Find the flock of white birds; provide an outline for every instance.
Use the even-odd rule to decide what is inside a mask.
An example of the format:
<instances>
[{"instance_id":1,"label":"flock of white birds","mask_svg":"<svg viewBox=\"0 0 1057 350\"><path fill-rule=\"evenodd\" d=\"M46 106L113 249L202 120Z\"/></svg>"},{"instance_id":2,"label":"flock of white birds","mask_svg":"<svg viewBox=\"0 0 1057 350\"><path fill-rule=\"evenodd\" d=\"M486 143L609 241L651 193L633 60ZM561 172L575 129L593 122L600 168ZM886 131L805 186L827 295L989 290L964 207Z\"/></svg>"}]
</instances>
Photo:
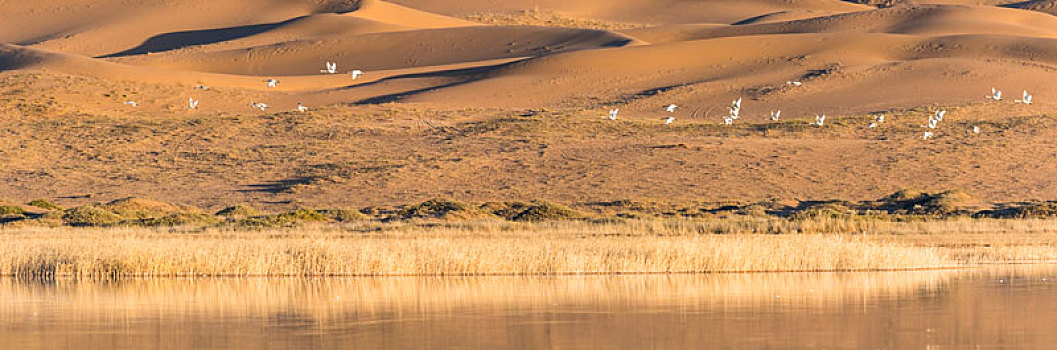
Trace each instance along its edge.
<instances>
[{"instance_id":1,"label":"flock of white birds","mask_svg":"<svg viewBox=\"0 0 1057 350\"><path fill-rule=\"evenodd\" d=\"M337 63L327 61L325 64L325 68L319 71L323 74L337 74ZM199 106L199 100L193 96L189 97L187 108L196 110ZM280 82L278 79L271 78L264 81L267 89L276 88ZM250 104L253 108L265 111L270 107L266 104L261 102L251 102ZM362 70L357 69L348 72L354 81L358 79L365 74ZM302 103L298 102L295 110L302 113L306 112L310 109ZM138 107L139 103L135 101L125 101L123 104L134 107ZM205 91L212 90L208 86L199 85L194 88Z\"/></svg>"},{"instance_id":2,"label":"flock of white birds","mask_svg":"<svg viewBox=\"0 0 1057 350\"><path fill-rule=\"evenodd\" d=\"M924 133L922 139L926 141L935 136L934 131L945 116L948 111L940 109L928 119L928 123L922 127L928 129ZM740 119L743 99L739 98L734 100L728 110L728 114L723 118L722 125L733 125L734 121ZM675 104L669 104L663 108L669 115L664 120L665 125L672 125L676 119L672 114L680 107ZM328 61L320 72L322 74L338 74L338 68L337 63ZM875 115L873 121L867 126L868 130L879 127L885 122L885 114ZM1033 97L1028 91L1024 90L1021 98L1014 102L1029 105L1033 104ZM992 87L990 95L985 96L988 100L1001 101L1003 97L1003 92ZM815 116L810 125L824 127L827 116L823 114ZM782 110L771 110L770 115L770 121L780 121ZM609 111L607 119L616 121L620 112L619 107ZM347 72L355 81L364 75L363 71L358 69ZM253 108L265 111L270 107L266 104L261 102L250 102ZM267 88L276 88L279 83L279 79L271 78L265 81ZM197 109L200 101L191 96L188 102L188 108ZM300 102L298 102L295 111L303 113L310 109ZM786 85L794 87L804 86L801 81L787 81ZM138 107L138 102L125 100L124 104L134 107ZM981 129L977 126L973 126L971 132L979 134ZM210 90L208 86L200 85L195 89L204 90Z\"/></svg>"},{"instance_id":3,"label":"flock of white birds","mask_svg":"<svg viewBox=\"0 0 1057 350\"><path fill-rule=\"evenodd\" d=\"M922 136L922 140L929 140L935 136L935 131L943 120L948 111L940 108L934 115L930 116L927 124L921 126L927 129ZM734 100L728 110L728 114L723 117L721 125L733 125L734 121L740 119L743 99L739 97L738 99ZM886 118L885 114L882 114L873 116L873 120L866 128L873 129L879 127L885 122ZM1033 104L1033 96L1025 89L1022 93L1022 98L1014 101L1017 103L1029 105ZM824 127L827 117L824 115L816 115L810 124L817 127ZM985 97L990 100L1002 101L1002 92L992 87L990 95ZM770 121L779 121L782 113L781 110L772 110L770 113ZM620 110L621 109L617 108L610 111L607 119L617 121ZM665 112L669 113L674 113L679 106L674 103L664 107ZM798 87L803 86L803 83L798 81L788 81L786 84L793 87ZM670 125L675 121L675 117L670 115L665 119L665 125ZM982 130L977 126L972 126L971 132L978 135Z\"/></svg>"}]
</instances>

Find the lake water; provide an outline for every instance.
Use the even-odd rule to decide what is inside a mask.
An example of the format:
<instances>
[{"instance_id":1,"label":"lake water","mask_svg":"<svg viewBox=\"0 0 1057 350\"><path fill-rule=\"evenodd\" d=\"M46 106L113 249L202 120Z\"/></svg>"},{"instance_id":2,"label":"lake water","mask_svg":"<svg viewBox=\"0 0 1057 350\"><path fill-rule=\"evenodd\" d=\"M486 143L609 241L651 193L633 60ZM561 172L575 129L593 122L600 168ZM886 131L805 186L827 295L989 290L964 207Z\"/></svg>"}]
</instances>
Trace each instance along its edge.
<instances>
[{"instance_id":1,"label":"lake water","mask_svg":"<svg viewBox=\"0 0 1057 350\"><path fill-rule=\"evenodd\" d=\"M818 273L627 276L433 278L250 279L155 279L100 283L61 281L42 283L0 279L0 349L1052 349L1057 348L1057 265L1023 265L965 270L870 273Z\"/></svg>"}]
</instances>

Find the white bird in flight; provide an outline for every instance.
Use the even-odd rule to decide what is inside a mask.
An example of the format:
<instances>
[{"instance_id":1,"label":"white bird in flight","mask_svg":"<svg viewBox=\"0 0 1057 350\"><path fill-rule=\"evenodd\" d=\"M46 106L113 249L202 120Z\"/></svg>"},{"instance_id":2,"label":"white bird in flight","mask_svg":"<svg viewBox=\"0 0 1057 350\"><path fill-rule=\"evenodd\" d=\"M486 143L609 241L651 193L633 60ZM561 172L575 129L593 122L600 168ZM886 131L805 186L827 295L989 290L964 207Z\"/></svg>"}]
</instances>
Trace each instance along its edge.
<instances>
[{"instance_id":1,"label":"white bird in flight","mask_svg":"<svg viewBox=\"0 0 1057 350\"><path fill-rule=\"evenodd\" d=\"M729 111L729 118L734 119L736 119L735 120L740 118L740 109L732 107L731 107Z\"/></svg>"},{"instance_id":2,"label":"white bird in flight","mask_svg":"<svg viewBox=\"0 0 1057 350\"><path fill-rule=\"evenodd\" d=\"M1002 98L1002 92L992 87L991 90L991 95L986 97L988 99L996 101L1000 101Z\"/></svg>"},{"instance_id":3,"label":"white bird in flight","mask_svg":"<svg viewBox=\"0 0 1057 350\"><path fill-rule=\"evenodd\" d=\"M673 123L675 120L674 116L669 116L665 121L665 125L669 125Z\"/></svg>"},{"instance_id":4,"label":"white bird in flight","mask_svg":"<svg viewBox=\"0 0 1057 350\"><path fill-rule=\"evenodd\" d=\"M729 111L729 116L731 119L735 119L735 120L740 118L740 113L742 102L742 98L733 101Z\"/></svg>"},{"instance_id":5,"label":"white bird in flight","mask_svg":"<svg viewBox=\"0 0 1057 350\"><path fill-rule=\"evenodd\" d=\"M326 74L337 74L337 64L329 61L325 63L326 68L324 70L320 70L321 73Z\"/></svg>"},{"instance_id":6,"label":"white bird in flight","mask_svg":"<svg viewBox=\"0 0 1057 350\"><path fill-rule=\"evenodd\" d=\"M674 104L671 104L666 107L665 108L666 111L670 113L671 113L675 112L678 107L678 106Z\"/></svg>"},{"instance_id":7,"label":"white bird in flight","mask_svg":"<svg viewBox=\"0 0 1057 350\"><path fill-rule=\"evenodd\" d=\"M932 118L931 117L927 125L923 126L931 129L936 129L938 125L939 120Z\"/></svg>"},{"instance_id":8,"label":"white bird in flight","mask_svg":"<svg viewBox=\"0 0 1057 350\"><path fill-rule=\"evenodd\" d=\"M1022 99L1018 100L1015 101L1015 102L1029 105L1032 104L1033 96L1031 95L1025 90L1026 91L1023 91Z\"/></svg>"},{"instance_id":9,"label":"white bird in flight","mask_svg":"<svg viewBox=\"0 0 1057 350\"><path fill-rule=\"evenodd\" d=\"M778 121L780 118L781 114L781 110L777 110L779 111L772 111L770 116L770 120L773 121Z\"/></svg>"},{"instance_id":10,"label":"white bird in flight","mask_svg":"<svg viewBox=\"0 0 1057 350\"><path fill-rule=\"evenodd\" d=\"M924 126L930 129L936 129L938 126L938 122L942 121L947 112L946 110L937 110L935 115L929 117L928 124Z\"/></svg>"},{"instance_id":11,"label":"white bird in flight","mask_svg":"<svg viewBox=\"0 0 1057 350\"><path fill-rule=\"evenodd\" d=\"M266 80L268 89L269 88L275 88L279 82L277 79L272 78L267 80Z\"/></svg>"},{"instance_id":12,"label":"white bird in flight","mask_svg":"<svg viewBox=\"0 0 1057 350\"><path fill-rule=\"evenodd\" d=\"M129 105L133 107L138 107L138 103L134 101L125 101L124 103L125 105Z\"/></svg>"},{"instance_id":13,"label":"white bird in flight","mask_svg":"<svg viewBox=\"0 0 1057 350\"><path fill-rule=\"evenodd\" d=\"M803 85L803 83L799 81L787 81L786 85L792 85L790 86L798 87Z\"/></svg>"},{"instance_id":14,"label":"white bird in flight","mask_svg":"<svg viewBox=\"0 0 1057 350\"><path fill-rule=\"evenodd\" d=\"M620 109L618 108L612 110L611 111L610 109L608 119L611 120L617 120L617 119Z\"/></svg>"},{"instance_id":15,"label":"white bird in flight","mask_svg":"<svg viewBox=\"0 0 1057 350\"><path fill-rule=\"evenodd\" d=\"M357 80L358 78L364 74L364 72L360 70L354 70L349 72L349 74L351 74L353 80Z\"/></svg>"},{"instance_id":16,"label":"white bird in flight","mask_svg":"<svg viewBox=\"0 0 1057 350\"><path fill-rule=\"evenodd\" d=\"M935 134L931 131L926 131L923 136L923 140L927 140L933 137L934 135Z\"/></svg>"},{"instance_id":17,"label":"white bird in flight","mask_svg":"<svg viewBox=\"0 0 1057 350\"><path fill-rule=\"evenodd\" d=\"M722 125L732 125L734 118L727 116L728 117L724 117Z\"/></svg>"},{"instance_id":18,"label":"white bird in flight","mask_svg":"<svg viewBox=\"0 0 1057 350\"><path fill-rule=\"evenodd\" d=\"M260 109L258 110L264 111L269 107L267 104L263 103L256 102L252 102L251 105L255 108Z\"/></svg>"},{"instance_id":19,"label":"white bird in flight","mask_svg":"<svg viewBox=\"0 0 1057 350\"><path fill-rule=\"evenodd\" d=\"M820 127L824 126L825 121L826 117L825 115L821 115L821 116L816 115L814 120L813 125Z\"/></svg>"},{"instance_id":20,"label":"white bird in flight","mask_svg":"<svg viewBox=\"0 0 1057 350\"><path fill-rule=\"evenodd\" d=\"M885 116L886 115L882 114L874 117L875 118L873 122L869 124L868 128L875 128L879 126L885 121Z\"/></svg>"},{"instance_id":21,"label":"white bird in flight","mask_svg":"<svg viewBox=\"0 0 1057 350\"><path fill-rule=\"evenodd\" d=\"M188 105L190 109L197 109L200 102L192 97L190 97L189 100L189 105Z\"/></svg>"},{"instance_id":22,"label":"white bird in flight","mask_svg":"<svg viewBox=\"0 0 1057 350\"><path fill-rule=\"evenodd\" d=\"M979 134L980 132L980 128L977 126L973 126L972 131L974 132L972 133Z\"/></svg>"},{"instance_id":23,"label":"white bird in flight","mask_svg":"<svg viewBox=\"0 0 1057 350\"><path fill-rule=\"evenodd\" d=\"M300 102L298 102L296 110L299 112L303 113L308 111L309 109Z\"/></svg>"}]
</instances>

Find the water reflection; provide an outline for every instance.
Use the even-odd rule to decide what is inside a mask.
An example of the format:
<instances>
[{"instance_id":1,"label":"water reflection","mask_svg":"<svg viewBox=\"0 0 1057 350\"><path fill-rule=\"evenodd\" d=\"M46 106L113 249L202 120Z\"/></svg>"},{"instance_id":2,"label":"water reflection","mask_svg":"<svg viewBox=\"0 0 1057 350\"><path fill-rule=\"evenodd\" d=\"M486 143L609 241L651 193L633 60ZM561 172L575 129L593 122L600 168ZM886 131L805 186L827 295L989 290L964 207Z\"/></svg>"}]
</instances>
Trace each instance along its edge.
<instances>
[{"instance_id":1,"label":"water reflection","mask_svg":"<svg viewBox=\"0 0 1057 350\"><path fill-rule=\"evenodd\" d=\"M783 348L816 349L1011 348L1051 348L1057 339L1057 322L1057 266L1022 266L985 269L873 273L753 274L650 276L286 279L155 279L100 283L57 281L46 283L0 279L0 343L16 349L395 349L450 348L494 349L599 348L616 349Z\"/></svg>"}]
</instances>

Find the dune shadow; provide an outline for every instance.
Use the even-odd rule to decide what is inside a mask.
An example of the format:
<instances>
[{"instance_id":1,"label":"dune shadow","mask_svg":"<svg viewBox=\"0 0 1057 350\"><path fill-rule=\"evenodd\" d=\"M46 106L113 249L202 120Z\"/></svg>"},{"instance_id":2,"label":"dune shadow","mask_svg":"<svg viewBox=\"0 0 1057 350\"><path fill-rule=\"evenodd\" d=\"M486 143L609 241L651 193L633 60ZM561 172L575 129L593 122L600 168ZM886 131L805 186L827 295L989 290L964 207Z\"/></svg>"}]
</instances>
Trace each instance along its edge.
<instances>
[{"instance_id":1,"label":"dune shadow","mask_svg":"<svg viewBox=\"0 0 1057 350\"><path fill-rule=\"evenodd\" d=\"M303 18L303 16L279 22L212 29L196 30L168 33L157 35L148 39L136 47L123 51L96 57L97 58L114 58L175 50L186 47L211 44L239 39L266 32Z\"/></svg>"},{"instance_id":2,"label":"dune shadow","mask_svg":"<svg viewBox=\"0 0 1057 350\"><path fill-rule=\"evenodd\" d=\"M397 101L403 98L430 91L462 85L482 80L492 75L495 71L525 61L519 60L494 65L420 73L415 73L392 76L373 82L346 87L346 89L353 88L365 87L378 84L389 81L401 79L430 78L462 78L460 80L449 83L413 90L367 98L353 103L357 105L383 104Z\"/></svg>"}]
</instances>

